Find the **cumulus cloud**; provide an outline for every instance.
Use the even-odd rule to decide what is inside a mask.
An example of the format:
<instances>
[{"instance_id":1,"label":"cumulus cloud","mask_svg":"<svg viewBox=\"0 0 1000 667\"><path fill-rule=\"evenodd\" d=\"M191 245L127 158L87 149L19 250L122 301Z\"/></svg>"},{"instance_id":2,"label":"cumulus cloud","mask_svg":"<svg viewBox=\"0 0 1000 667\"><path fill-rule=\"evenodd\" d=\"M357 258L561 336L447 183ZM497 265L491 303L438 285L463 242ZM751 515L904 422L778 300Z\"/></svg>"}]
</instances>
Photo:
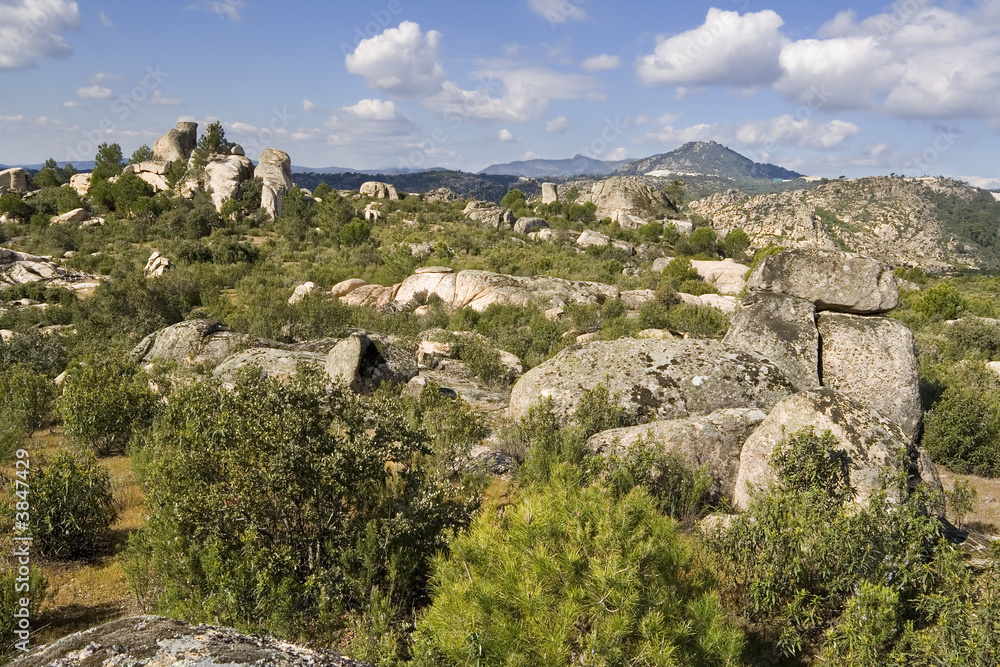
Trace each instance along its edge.
<instances>
[{"instance_id":1,"label":"cumulus cloud","mask_svg":"<svg viewBox=\"0 0 1000 667\"><path fill-rule=\"evenodd\" d=\"M570 121L564 116L557 116L546 123L545 131L550 134L562 134L572 127Z\"/></svg>"},{"instance_id":2,"label":"cumulus cloud","mask_svg":"<svg viewBox=\"0 0 1000 667\"><path fill-rule=\"evenodd\" d=\"M629 152L627 148L623 147L618 147L605 157L608 160L624 160L628 158Z\"/></svg>"},{"instance_id":3,"label":"cumulus cloud","mask_svg":"<svg viewBox=\"0 0 1000 667\"><path fill-rule=\"evenodd\" d=\"M3 0L0 4L0 71L22 69L35 66L38 59L68 56L72 51L65 41L63 33L80 28L81 19L77 3L66 0Z\"/></svg>"},{"instance_id":4,"label":"cumulus cloud","mask_svg":"<svg viewBox=\"0 0 1000 667\"><path fill-rule=\"evenodd\" d=\"M637 74L641 83L648 86L659 85L705 86L710 85L727 85L747 87L770 85L782 75L779 63L781 48L790 41L779 31L784 21L778 14L771 10L741 15L737 12L710 8L703 26L672 37L660 39L653 53L640 58L637 65Z\"/></svg>"},{"instance_id":5,"label":"cumulus cloud","mask_svg":"<svg viewBox=\"0 0 1000 667\"><path fill-rule=\"evenodd\" d=\"M83 106L81 103L75 100L71 100L64 102L62 106L66 108L78 108Z\"/></svg>"},{"instance_id":6,"label":"cumulus cloud","mask_svg":"<svg viewBox=\"0 0 1000 667\"><path fill-rule=\"evenodd\" d=\"M549 23L554 25L564 23L569 20L575 20L579 21L587 18L586 12L578 6L585 0L529 0L529 5L534 12L546 19Z\"/></svg>"},{"instance_id":7,"label":"cumulus cloud","mask_svg":"<svg viewBox=\"0 0 1000 667\"><path fill-rule=\"evenodd\" d=\"M387 101L376 99L363 99L353 105L342 110L359 118L370 120L387 121L402 118L402 113L396 104L392 101Z\"/></svg>"},{"instance_id":8,"label":"cumulus cloud","mask_svg":"<svg viewBox=\"0 0 1000 667\"><path fill-rule=\"evenodd\" d=\"M367 84L388 94L403 97L411 97L433 93L440 88L445 79L445 72L438 59L441 34L431 29L425 35L417 23L404 21L398 27L388 29L378 35L361 41L353 53L346 55L345 64L348 71L365 78Z\"/></svg>"},{"instance_id":9,"label":"cumulus cloud","mask_svg":"<svg viewBox=\"0 0 1000 667\"><path fill-rule=\"evenodd\" d=\"M840 120L834 120L823 124L810 118L800 120L789 113L778 117L762 121L756 120L745 121L735 129L735 139L744 145L793 146L823 150L827 150L838 146L848 139L860 135L860 128L852 123Z\"/></svg>"},{"instance_id":10,"label":"cumulus cloud","mask_svg":"<svg viewBox=\"0 0 1000 667\"><path fill-rule=\"evenodd\" d=\"M159 90L154 90L149 100L149 104L157 106L181 106L183 103L181 99L169 96L163 93Z\"/></svg>"},{"instance_id":11,"label":"cumulus cloud","mask_svg":"<svg viewBox=\"0 0 1000 667\"><path fill-rule=\"evenodd\" d=\"M727 127L716 124L697 124L682 128L678 128L668 123L658 130L646 133L640 140L645 142L670 146L696 141L725 141L730 133Z\"/></svg>"},{"instance_id":12,"label":"cumulus cloud","mask_svg":"<svg viewBox=\"0 0 1000 667\"><path fill-rule=\"evenodd\" d=\"M90 99L107 99L112 97L112 91L108 88L96 84L88 87L81 87L77 88L76 92L79 97Z\"/></svg>"},{"instance_id":13,"label":"cumulus cloud","mask_svg":"<svg viewBox=\"0 0 1000 667\"><path fill-rule=\"evenodd\" d=\"M498 140L502 142L507 142L516 143L519 141L513 134L509 129L503 128L498 133Z\"/></svg>"},{"instance_id":14,"label":"cumulus cloud","mask_svg":"<svg viewBox=\"0 0 1000 667\"><path fill-rule=\"evenodd\" d=\"M240 22L246 4L245 0L210 0L206 3L208 9L216 14L221 19L227 19L234 22Z\"/></svg>"},{"instance_id":15,"label":"cumulus cloud","mask_svg":"<svg viewBox=\"0 0 1000 667\"><path fill-rule=\"evenodd\" d=\"M602 54L582 60L581 67L588 71L600 71L616 69L621 66L621 58L618 56L614 56L606 54Z\"/></svg>"},{"instance_id":16,"label":"cumulus cloud","mask_svg":"<svg viewBox=\"0 0 1000 667\"><path fill-rule=\"evenodd\" d=\"M309 112L313 112L317 111L319 107L315 103L311 101L306 97L302 102L302 106L304 111Z\"/></svg>"}]
</instances>

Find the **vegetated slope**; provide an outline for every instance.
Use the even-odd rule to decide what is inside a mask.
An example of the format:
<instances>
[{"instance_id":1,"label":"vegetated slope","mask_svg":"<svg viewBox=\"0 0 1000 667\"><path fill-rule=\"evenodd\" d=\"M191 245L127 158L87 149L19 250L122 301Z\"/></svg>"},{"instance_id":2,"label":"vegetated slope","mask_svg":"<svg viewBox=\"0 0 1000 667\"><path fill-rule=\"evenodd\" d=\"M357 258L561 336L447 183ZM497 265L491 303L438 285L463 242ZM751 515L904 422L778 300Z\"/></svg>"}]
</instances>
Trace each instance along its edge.
<instances>
[{"instance_id":1,"label":"vegetated slope","mask_svg":"<svg viewBox=\"0 0 1000 667\"><path fill-rule=\"evenodd\" d=\"M425 192L447 186L463 197L499 202L510 189L517 187L530 197L540 192L540 186L537 182L510 175L490 175L474 174L458 171L432 170L408 174L377 174L353 173L329 174L307 173L293 174L293 181L297 186L312 190L325 181L332 188L340 190L356 190L366 181L383 181L393 184L400 192Z\"/></svg>"},{"instance_id":2,"label":"vegetated slope","mask_svg":"<svg viewBox=\"0 0 1000 667\"><path fill-rule=\"evenodd\" d=\"M773 244L788 247L813 247L838 248L863 253L897 265L914 264L929 268L952 266L983 268L1000 265L1000 236L996 233L1000 220L1000 204L987 192L958 181L940 178L911 179L890 177L871 177L853 180L842 180L824 183L815 188L750 197L743 192L731 190L690 203L689 210L710 220L720 235L738 227L748 233L755 248Z\"/></svg>"},{"instance_id":3,"label":"vegetated slope","mask_svg":"<svg viewBox=\"0 0 1000 667\"><path fill-rule=\"evenodd\" d=\"M737 180L753 179L782 180L800 178L801 174L770 164L758 163L716 142L690 142L671 152L653 156L632 162L617 171L622 175L675 176L715 176Z\"/></svg>"},{"instance_id":4,"label":"vegetated slope","mask_svg":"<svg viewBox=\"0 0 1000 667\"><path fill-rule=\"evenodd\" d=\"M608 161L591 158L578 154L572 158L566 159L535 159L491 165L477 173L484 175L514 175L538 178L549 177L553 178L568 177L583 175L593 175L597 176L611 174L631 162L627 160Z\"/></svg>"}]
</instances>

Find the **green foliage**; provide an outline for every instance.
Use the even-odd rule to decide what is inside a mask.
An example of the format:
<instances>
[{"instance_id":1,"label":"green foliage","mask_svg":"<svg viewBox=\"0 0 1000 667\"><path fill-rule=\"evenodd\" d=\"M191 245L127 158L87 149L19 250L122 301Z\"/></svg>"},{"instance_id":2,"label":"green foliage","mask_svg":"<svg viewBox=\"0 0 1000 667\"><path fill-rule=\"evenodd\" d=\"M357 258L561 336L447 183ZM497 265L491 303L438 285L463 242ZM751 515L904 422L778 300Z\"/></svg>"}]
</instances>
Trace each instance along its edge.
<instances>
[{"instance_id":1,"label":"green foliage","mask_svg":"<svg viewBox=\"0 0 1000 667\"><path fill-rule=\"evenodd\" d=\"M716 252L717 237L715 231L712 227L706 226L694 230L690 235L688 239L688 243L693 254L702 254L710 256L714 256Z\"/></svg>"},{"instance_id":2,"label":"green foliage","mask_svg":"<svg viewBox=\"0 0 1000 667\"><path fill-rule=\"evenodd\" d=\"M786 247L771 245L767 246L754 252L753 258L749 266L748 276L766 257L777 254L786 250Z\"/></svg>"},{"instance_id":3,"label":"green foliage","mask_svg":"<svg viewBox=\"0 0 1000 667\"><path fill-rule=\"evenodd\" d=\"M960 315L965 307L964 300L954 285L951 281L943 280L920 293L919 297L914 305L914 309L926 318L933 321L954 319Z\"/></svg>"},{"instance_id":4,"label":"green foliage","mask_svg":"<svg viewBox=\"0 0 1000 667\"><path fill-rule=\"evenodd\" d=\"M56 388L51 378L18 364L4 368L0 376L0 460L8 460L13 451L23 443L24 438L40 428L51 411L56 392Z\"/></svg>"},{"instance_id":5,"label":"green foliage","mask_svg":"<svg viewBox=\"0 0 1000 667\"><path fill-rule=\"evenodd\" d=\"M686 195L685 191L686 183L681 179L673 179L670 183L662 188L662 191L675 206L679 208L685 204L685 199Z\"/></svg>"},{"instance_id":6,"label":"green foliage","mask_svg":"<svg viewBox=\"0 0 1000 667\"><path fill-rule=\"evenodd\" d=\"M520 217L527 216L530 212L524 194L520 189L514 188L508 192L500 201L500 207L506 209L510 209L515 217Z\"/></svg>"},{"instance_id":7,"label":"green foliage","mask_svg":"<svg viewBox=\"0 0 1000 667\"><path fill-rule=\"evenodd\" d=\"M974 317L964 317L948 326L947 336L953 346L956 358L990 361L1000 358L1000 325L990 321Z\"/></svg>"},{"instance_id":8,"label":"green foliage","mask_svg":"<svg viewBox=\"0 0 1000 667\"><path fill-rule=\"evenodd\" d=\"M468 531L451 540L451 555L435 558L432 603L418 624L414 651L417 665L677 665L738 665L742 641L741 633L729 623L712 588L712 582L679 537L674 522L661 516L650 496L638 489L618 499L602 486L583 487L570 469L563 469L550 485L528 491L514 506L480 513Z\"/></svg>"},{"instance_id":9,"label":"green foliage","mask_svg":"<svg viewBox=\"0 0 1000 667\"><path fill-rule=\"evenodd\" d=\"M896 277L919 285L924 285L928 283L928 278L925 272L919 267L904 267L900 266L895 268L893 272Z\"/></svg>"},{"instance_id":10,"label":"green foliage","mask_svg":"<svg viewBox=\"0 0 1000 667\"><path fill-rule=\"evenodd\" d=\"M444 547L447 531L463 526L473 505L455 497L454 490L435 480L423 463L429 451L424 433L412 431L393 398L383 391L364 401L343 386L327 390L322 376L302 370L283 384L247 371L230 391L211 380L177 390L157 418L148 437L135 455L150 507L150 518L129 546L128 576L132 585L157 611L190 620L204 620L291 637L327 638L343 624L343 611L371 610L374 590L387 597L395 610L410 609L424 597L429 557Z\"/></svg>"},{"instance_id":11,"label":"green foliage","mask_svg":"<svg viewBox=\"0 0 1000 667\"><path fill-rule=\"evenodd\" d=\"M64 370L67 359L66 341L63 336L56 333L46 334L32 327L17 335L7 342L0 341L0 368L11 368L18 365L35 373L45 375L50 378L54 378Z\"/></svg>"},{"instance_id":12,"label":"green foliage","mask_svg":"<svg viewBox=\"0 0 1000 667\"><path fill-rule=\"evenodd\" d=\"M69 182L70 173L66 170L59 168L54 158L48 158L41 170L32 177L32 182L39 188L57 187L65 183ZM71 169L71 165L66 165Z\"/></svg>"},{"instance_id":13,"label":"green foliage","mask_svg":"<svg viewBox=\"0 0 1000 667\"><path fill-rule=\"evenodd\" d=\"M954 485L952 490L946 492L946 498L947 504L958 527L961 528L963 524L965 516L973 509L974 504L978 497L978 493L975 487L971 486L967 480L957 480Z\"/></svg>"},{"instance_id":14,"label":"green foliage","mask_svg":"<svg viewBox=\"0 0 1000 667\"><path fill-rule=\"evenodd\" d=\"M116 143L111 144L103 143L98 146L95 158L95 166L92 171L91 182L93 186L100 181L104 181L113 176L121 174L123 167L123 157L121 147Z\"/></svg>"},{"instance_id":15,"label":"green foliage","mask_svg":"<svg viewBox=\"0 0 1000 667\"><path fill-rule=\"evenodd\" d=\"M457 356L469 369L473 374L489 386L500 387L512 384L516 377L508 367L502 363L500 353L486 342L477 337L467 342L459 344L457 351Z\"/></svg>"},{"instance_id":16,"label":"green foliage","mask_svg":"<svg viewBox=\"0 0 1000 667\"><path fill-rule=\"evenodd\" d=\"M348 246L358 246L367 241L371 233L371 224L358 218L354 218L349 222L341 227L338 236L341 244Z\"/></svg>"},{"instance_id":17,"label":"green foliage","mask_svg":"<svg viewBox=\"0 0 1000 667\"><path fill-rule=\"evenodd\" d=\"M30 491L30 516L29 527L39 552L46 557L75 559L95 555L107 546L110 528L117 517L117 508L112 493L111 477L108 471L100 465L93 453L82 457L62 449L51 462L41 461L37 469L32 471Z\"/></svg>"},{"instance_id":18,"label":"green foliage","mask_svg":"<svg viewBox=\"0 0 1000 667\"><path fill-rule=\"evenodd\" d=\"M934 460L956 471L991 477L1000 476L1000 402L997 398L1000 385L994 373L981 364L966 362L947 378L947 385L940 399L926 415L923 445Z\"/></svg>"},{"instance_id":19,"label":"green foliage","mask_svg":"<svg viewBox=\"0 0 1000 667\"><path fill-rule=\"evenodd\" d=\"M699 280L700 277L697 271L693 267L689 258L683 257L674 257L662 271L663 278L676 290L682 282L689 280Z\"/></svg>"},{"instance_id":20,"label":"green foliage","mask_svg":"<svg viewBox=\"0 0 1000 667\"><path fill-rule=\"evenodd\" d=\"M147 144L143 144L133 152L129 159L129 164L137 164L143 162L153 160L153 151Z\"/></svg>"},{"instance_id":21,"label":"green foliage","mask_svg":"<svg viewBox=\"0 0 1000 667\"><path fill-rule=\"evenodd\" d=\"M157 398L149 386L149 376L130 362L122 359L126 355L117 356L113 354L86 358L69 368L63 387L63 393L58 402L58 408L63 420L67 438L76 445L90 450L101 456L122 452L134 433L148 426L156 412Z\"/></svg>"},{"instance_id":22,"label":"green foliage","mask_svg":"<svg viewBox=\"0 0 1000 667\"><path fill-rule=\"evenodd\" d=\"M166 326L182 321L186 314L201 303L200 287L192 276L178 268L161 276L147 279L137 273L102 281L92 297L80 303L77 322L82 330L92 337L103 337L108 341L134 345L147 335Z\"/></svg>"},{"instance_id":23,"label":"green foliage","mask_svg":"<svg viewBox=\"0 0 1000 667\"><path fill-rule=\"evenodd\" d=\"M630 426L635 423L636 416L628 412L621 404L621 397L617 394L612 396L604 384L600 384L592 389L584 391L574 413L574 421L582 431L581 435L585 439L597 433L616 428Z\"/></svg>"},{"instance_id":24,"label":"green foliage","mask_svg":"<svg viewBox=\"0 0 1000 667\"><path fill-rule=\"evenodd\" d=\"M682 303L671 307L667 314L668 326L658 328L669 328L676 331L687 333L696 338L716 338L724 336L728 330L730 322L726 314L714 308L687 304Z\"/></svg>"},{"instance_id":25,"label":"green foliage","mask_svg":"<svg viewBox=\"0 0 1000 667\"><path fill-rule=\"evenodd\" d=\"M20 619L14 614L22 614L22 598L29 602L27 609L29 622L35 628L35 619L39 619L42 605L46 598L48 582L41 568L34 565L27 566L28 573L26 577L18 572L20 565L15 557L8 556L0 571L0 660L11 659L13 654L24 655L15 649L15 643L27 638L27 634L17 635L16 631L20 629L19 623ZM26 646L34 645L29 642Z\"/></svg>"},{"instance_id":26,"label":"green foliage","mask_svg":"<svg viewBox=\"0 0 1000 667\"><path fill-rule=\"evenodd\" d=\"M727 233L722 242L723 250L726 257L734 258L738 261L743 261L745 258L745 254L750 245L750 238L742 229L734 228Z\"/></svg>"}]
</instances>

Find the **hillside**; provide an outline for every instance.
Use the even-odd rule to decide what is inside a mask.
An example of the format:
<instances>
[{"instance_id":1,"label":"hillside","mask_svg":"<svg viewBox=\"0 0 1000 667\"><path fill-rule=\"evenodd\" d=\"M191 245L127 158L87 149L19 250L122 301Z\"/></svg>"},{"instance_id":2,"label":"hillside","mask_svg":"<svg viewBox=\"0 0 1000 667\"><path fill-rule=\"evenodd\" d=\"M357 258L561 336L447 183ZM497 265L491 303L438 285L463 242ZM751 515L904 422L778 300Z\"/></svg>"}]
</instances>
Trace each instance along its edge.
<instances>
[{"instance_id":1,"label":"hillside","mask_svg":"<svg viewBox=\"0 0 1000 667\"><path fill-rule=\"evenodd\" d=\"M749 179L784 180L799 178L801 174L770 164L758 163L716 142L690 142L671 152L653 156L632 162L618 170L619 175L643 175L657 177L715 176L731 179L736 181Z\"/></svg>"},{"instance_id":2,"label":"hillside","mask_svg":"<svg viewBox=\"0 0 1000 667\"><path fill-rule=\"evenodd\" d=\"M322 182L335 189L342 190L357 190L362 183L369 181L391 181L401 192L424 192L447 186L464 198L472 198L498 202L512 188L517 187L530 197L540 192L540 185L536 182L509 175L492 175L472 174L459 171L433 170L407 174L374 174L355 172L331 174L309 173L294 173L292 179L297 186L313 190Z\"/></svg>"},{"instance_id":3,"label":"hillside","mask_svg":"<svg viewBox=\"0 0 1000 667\"><path fill-rule=\"evenodd\" d=\"M984 268L1000 266L1000 243L996 229L1000 221L1000 205L990 193L957 181L942 179L910 179L886 177L868 178L821 183L818 187L751 197L739 190L730 190L690 203L689 211L708 219L721 235L737 227L747 232L756 248L771 244L789 247L813 247L838 248L864 253L896 265L917 265L929 268L959 267Z\"/></svg>"},{"instance_id":4,"label":"hillside","mask_svg":"<svg viewBox=\"0 0 1000 667\"><path fill-rule=\"evenodd\" d=\"M629 164L629 160L607 161L591 158L578 154L572 158L566 159L536 159L491 165L477 173L485 175L514 175L537 178L555 178L585 175L606 175L611 174L622 167Z\"/></svg>"}]
</instances>

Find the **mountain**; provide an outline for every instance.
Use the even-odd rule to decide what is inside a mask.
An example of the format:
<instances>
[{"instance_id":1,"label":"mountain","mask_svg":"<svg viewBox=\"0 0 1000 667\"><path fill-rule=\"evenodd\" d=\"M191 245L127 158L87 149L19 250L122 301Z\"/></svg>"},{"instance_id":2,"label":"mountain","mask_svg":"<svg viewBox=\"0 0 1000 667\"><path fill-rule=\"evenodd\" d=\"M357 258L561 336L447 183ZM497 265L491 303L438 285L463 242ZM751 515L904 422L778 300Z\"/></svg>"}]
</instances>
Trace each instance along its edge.
<instances>
[{"instance_id":1,"label":"mountain","mask_svg":"<svg viewBox=\"0 0 1000 667\"><path fill-rule=\"evenodd\" d=\"M536 159L491 165L477 173L484 175L513 175L537 178L554 178L587 175L607 175L613 173L623 166L628 164L629 160L611 161L598 160L578 154L572 158L566 159Z\"/></svg>"},{"instance_id":2,"label":"mountain","mask_svg":"<svg viewBox=\"0 0 1000 667\"><path fill-rule=\"evenodd\" d=\"M716 142L690 142L671 152L633 161L620 168L617 173L621 175L642 175L658 177L686 176L709 176L726 178L738 181L750 179L787 180L799 178L804 175L770 164L758 163Z\"/></svg>"},{"instance_id":3,"label":"mountain","mask_svg":"<svg viewBox=\"0 0 1000 667\"><path fill-rule=\"evenodd\" d=\"M292 165L291 170L293 174L316 174L323 175L352 173L353 174L384 175L389 175L415 173L427 171L447 171L443 168L415 169L417 168L388 168L361 170L353 168L332 166L330 167L307 167Z\"/></svg>"},{"instance_id":4,"label":"mountain","mask_svg":"<svg viewBox=\"0 0 1000 667\"><path fill-rule=\"evenodd\" d=\"M40 164L27 165L23 164L19 165L8 165L0 164L0 171L11 168L19 167L31 172L36 172L40 170L44 167L44 163L38 163ZM78 172L86 172L91 171L94 167L95 163L92 159L91 161L74 162L72 163ZM57 162L57 167L64 167L71 162Z\"/></svg>"}]
</instances>

